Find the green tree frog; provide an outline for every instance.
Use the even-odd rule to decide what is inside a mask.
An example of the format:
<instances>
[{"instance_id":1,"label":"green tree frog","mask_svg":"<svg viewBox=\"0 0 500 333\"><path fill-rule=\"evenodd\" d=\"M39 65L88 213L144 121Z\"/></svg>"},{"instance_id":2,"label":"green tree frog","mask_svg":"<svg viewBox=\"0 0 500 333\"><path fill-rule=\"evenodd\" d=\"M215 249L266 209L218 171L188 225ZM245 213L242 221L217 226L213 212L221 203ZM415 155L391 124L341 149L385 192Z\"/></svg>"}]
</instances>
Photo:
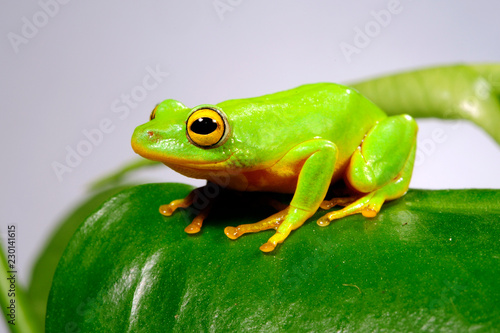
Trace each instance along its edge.
<instances>
[{"instance_id":1,"label":"green tree frog","mask_svg":"<svg viewBox=\"0 0 500 333\"><path fill-rule=\"evenodd\" d=\"M353 88L333 83L306 84L290 90L253 98L229 100L215 105L202 105L190 108L170 98L157 105L150 117L150 121L136 128L132 138L132 146L135 152L148 159L159 161L176 171L189 177L204 179L216 183L222 178L227 179L226 187L237 191L265 191L294 194L288 207L260 222L225 228L226 236L235 239L246 233L275 229L275 234L259 248L264 252L272 251L321 207L326 208L341 204L342 209L328 212L316 222L321 226L327 226L332 220L359 213L367 217L375 217L385 201L402 197L408 189L414 162L416 147L417 123L408 115L388 116L378 107ZM168 217L178 208L186 208L193 204L196 189L186 197L161 206L159 211ZM330 185L342 179L352 191L353 196L324 200ZM204 209L185 230L189 233L198 232L207 213Z\"/></svg>"}]
</instances>

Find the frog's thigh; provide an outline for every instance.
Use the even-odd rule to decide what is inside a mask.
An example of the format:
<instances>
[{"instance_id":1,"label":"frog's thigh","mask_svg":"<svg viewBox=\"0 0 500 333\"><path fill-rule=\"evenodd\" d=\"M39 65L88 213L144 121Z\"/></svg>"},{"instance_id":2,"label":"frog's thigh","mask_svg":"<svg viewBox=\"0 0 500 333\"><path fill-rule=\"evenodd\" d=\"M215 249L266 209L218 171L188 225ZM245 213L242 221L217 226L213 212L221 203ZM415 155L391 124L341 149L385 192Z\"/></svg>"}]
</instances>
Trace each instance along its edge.
<instances>
[{"instance_id":1,"label":"frog's thigh","mask_svg":"<svg viewBox=\"0 0 500 333\"><path fill-rule=\"evenodd\" d=\"M386 185L399 176L410 156L416 142L417 124L410 116L404 115L386 118L373 127L368 133L360 146L355 152L352 157L346 172L346 176L347 180L351 186L360 192L365 193L370 193Z\"/></svg>"},{"instance_id":2,"label":"frog's thigh","mask_svg":"<svg viewBox=\"0 0 500 333\"><path fill-rule=\"evenodd\" d=\"M417 127L413 119L402 116L388 118L375 126L365 139L360 149L354 154L347 172L347 179L351 185L361 192L366 191L366 194L351 204L342 209L328 213L316 222L321 226L326 226L333 220L349 215L360 213L367 217L374 217L378 212L385 201L395 199L405 194L408 188L412 173L416 149L416 135ZM381 161L385 157L390 161Z\"/></svg>"},{"instance_id":3,"label":"frog's thigh","mask_svg":"<svg viewBox=\"0 0 500 333\"><path fill-rule=\"evenodd\" d=\"M275 235L270 238L267 243L261 246L261 250L265 252L273 251L277 244L283 242L293 229L294 230L301 226L308 218L314 214L323 200L329 187L334 171L338 152L336 146L331 142L324 140L312 140L303 143L289 152L282 162L290 161L305 160L298 177L297 187L292 200L290 204L288 213L283 221L279 226Z\"/></svg>"}]
</instances>

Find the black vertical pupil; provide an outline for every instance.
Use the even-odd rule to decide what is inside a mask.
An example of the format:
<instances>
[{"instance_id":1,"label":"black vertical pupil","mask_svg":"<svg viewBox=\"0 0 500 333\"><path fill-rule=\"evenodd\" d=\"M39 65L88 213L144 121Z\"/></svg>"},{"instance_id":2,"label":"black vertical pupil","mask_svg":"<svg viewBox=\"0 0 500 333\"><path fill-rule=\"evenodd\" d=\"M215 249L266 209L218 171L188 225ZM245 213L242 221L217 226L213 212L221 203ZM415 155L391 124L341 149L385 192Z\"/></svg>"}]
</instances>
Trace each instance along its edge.
<instances>
[{"instance_id":1,"label":"black vertical pupil","mask_svg":"<svg viewBox=\"0 0 500 333\"><path fill-rule=\"evenodd\" d=\"M205 135L209 134L216 130L217 128L217 123L214 119L206 117L202 117L194 121L191 125L191 131L198 134Z\"/></svg>"}]
</instances>

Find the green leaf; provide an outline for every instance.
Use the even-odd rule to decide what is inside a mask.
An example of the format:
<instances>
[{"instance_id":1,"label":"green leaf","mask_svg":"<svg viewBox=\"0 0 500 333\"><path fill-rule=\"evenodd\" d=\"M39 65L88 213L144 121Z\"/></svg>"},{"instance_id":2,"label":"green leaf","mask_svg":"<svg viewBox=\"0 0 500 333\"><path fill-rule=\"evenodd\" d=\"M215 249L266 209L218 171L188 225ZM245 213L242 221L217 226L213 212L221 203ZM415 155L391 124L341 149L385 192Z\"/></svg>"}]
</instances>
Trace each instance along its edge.
<instances>
[{"instance_id":1,"label":"green leaf","mask_svg":"<svg viewBox=\"0 0 500 333\"><path fill-rule=\"evenodd\" d=\"M223 233L224 226L254 222L270 213L265 209L241 209L223 201L224 209L214 207L199 236L187 235L183 230L193 216L182 210L167 218L158 213L158 205L186 196L192 187L180 184L150 184L132 188L116 195L85 221L70 242L58 266L49 298L46 325L47 332L137 332L264 331L268 332L325 331L464 331L485 332L500 327L500 190L454 190L436 191L412 190L404 197L386 204L377 217L370 219L357 215L344 218L325 228L318 227L313 221L325 213L320 211L302 227L292 233L274 253L264 254L258 249L271 235L272 231L246 235L235 241L229 240Z\"/></svg>"},{"instance_id":2,"label":"green leaf","mask_svg":"<svg viewBox=\"0 0 500 333\"><path fill-rule=\"evenodd\" d=\"M90 188L91 190L86 199L57 224L57 228L52 236L47 242L45 247L39 256L35 263L30 283L27 292L27 297L33 309L34 318L33 319L39 329L43 330L46 312L46 307L49 293L55 271L58 263L70 239L81 223L100 206L111 197L121 191L132 186L130 175L136 171L144 168L159 165L159 163L140 158L130 162L121 168L102 178L91 184Z\"/></svg>"},{"instance_id":3,"label":"green leaf","mask_svg":"<svg viewBox=\"0 0 500 333\"><path fill-rule=\"evenodd\" d=\"M36 333L44 331L35 321L32 308L26 297L23 286L20 285L19 280L15 266L14 261L8 261L7 256L4 250L4 244L0 243L0 303L6 324L12 333Z\"/></svg>"},{"instance_id":4,"label":"green leaf","mask_svg":"<svg viewBox=\"0 0 500 333\"><path fill-rule=\"evenodd\" d=\"M37 259L33 269L30 283L27 290L26 296L32 306L34 315L34 319L38 327L43 331L46 308L49 292L57 265L70 239L81 223L102 204L114 195L131 186L125 186L121 185L98 193L92 193L90 197L71 212L58 224L58 228L47 242L47 244Z\"/></svg>"}]
</instances>

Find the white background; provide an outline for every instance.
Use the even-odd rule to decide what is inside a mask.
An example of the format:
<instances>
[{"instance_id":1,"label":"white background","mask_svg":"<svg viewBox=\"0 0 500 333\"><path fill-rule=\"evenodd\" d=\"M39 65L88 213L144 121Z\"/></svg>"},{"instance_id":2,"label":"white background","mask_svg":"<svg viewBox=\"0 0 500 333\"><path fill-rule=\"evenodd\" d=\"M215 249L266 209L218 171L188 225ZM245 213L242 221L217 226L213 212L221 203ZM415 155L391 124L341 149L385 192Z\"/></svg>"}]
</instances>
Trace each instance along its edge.
<instances>
[{"instance_id":1,"label":"white background","mask_svg":"<svg viewBox=\"0 0 500 333\"><path fill-rule=\"evenodd\" d=\"M425 0L421 1L400 0L400 9L360 53L352 55L349 62L340 49L341 42L353 44L356 26L362 29L373 19L371 12L386 9L391 1L360 1L220 0L232 10L218 11L213 0L181 1L73 1L60 5L53 17L41 14L42 8L37 1L5 1L0 12L1 96L0 100L1 118L1 233L10 224L18 224L18 268L23 281L27 283L33 262L60 219L83 197L89 182L119 167L136 157L129 144L134 127L147 121L154 104L168 98L174 98L191 107L204 103L217 103L230 98L251 97L291 88L306 83L325 81L344 83L387 73L432 65L500 61L500 1ZM420 121L419 143L431 139L433 129L441 128L447 139L426 150L423 162L416 166L411 187L435 189L454 188L500 188L500 151L494 141L476 127L465 122L455 123ZM52 167L53 162L65 163L67 145L74 150L85 138L81 131L97 128L103 119L109 119L114 127L81 163L59 181ZM124 113L115 113L111 105L123 95L139 91L148 67L170 74L123 118ZM149 181L188 181L165 167L142 177ZM22 37L25 21L42 25L23 43L14 48L9 38L12 33Z\"/></svg>"}]
</instances>

